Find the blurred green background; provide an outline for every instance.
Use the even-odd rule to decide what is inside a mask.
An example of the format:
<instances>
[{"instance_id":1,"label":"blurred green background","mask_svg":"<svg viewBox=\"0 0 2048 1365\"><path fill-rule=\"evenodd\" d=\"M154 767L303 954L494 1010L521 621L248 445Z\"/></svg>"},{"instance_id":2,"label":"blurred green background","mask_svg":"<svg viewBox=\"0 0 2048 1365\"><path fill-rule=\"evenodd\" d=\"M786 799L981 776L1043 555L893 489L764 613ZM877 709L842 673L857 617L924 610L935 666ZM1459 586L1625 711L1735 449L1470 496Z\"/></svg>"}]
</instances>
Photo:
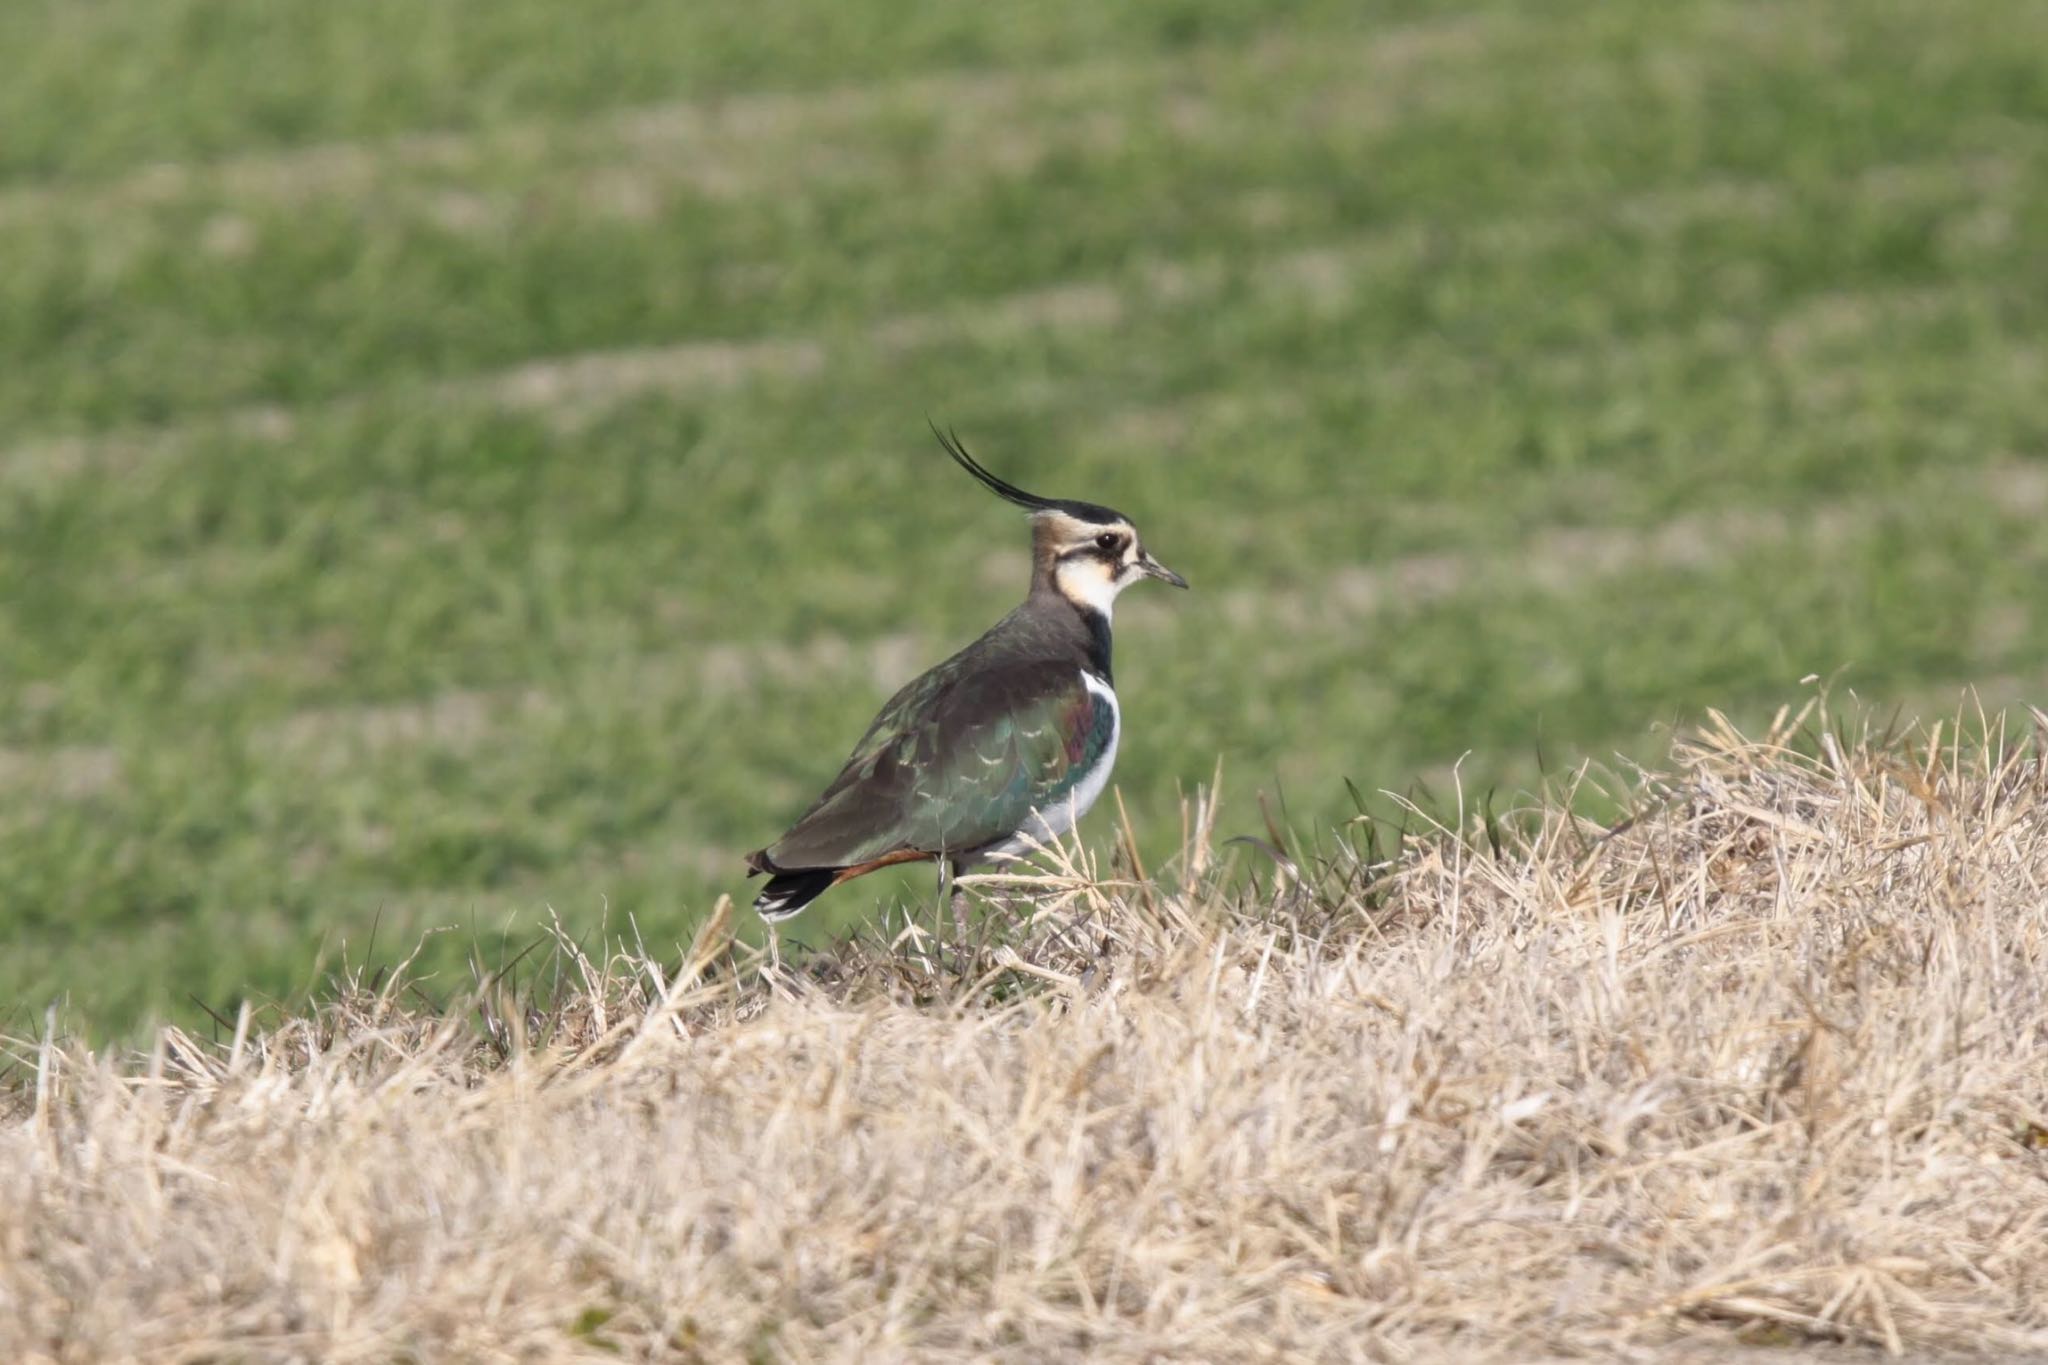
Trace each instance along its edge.
<instances>
[{"instance_id":1,"label":"blurred green background","mask_svg":"<svg viewBox=\"0 0 2048 1365\"><path fill-rule=\"evenodd\" d=\"M1280 791L1304 825L1349 811L1345 788L1441 787L1462 754L1467 790L1526 785L1583 757L1659 756L1667 723L1712 705L1755 718L1827 673L1871 699L1945 711L1968 684L1995 701L2037 696L2047 662L2048 8L2034 0L1491 4L1055 0L1001 6L516 0L12 0L0 17L0 1019L25 1029L56 999L102 1033L302 989L348 949L391 957L431 927L443 966L529 940L550 905L572 930L672 942L816 791L892 687L991 624L1024 587L1022 521L949 469L924 428L929 413L1026 487L1120 506L1196 591L1133 590L1118 614L1118 673L1128 728L1117 779L1148 846L1176 843L1179 796L1225 759L1226 831L1257 827L1255 793ZM837 893L791 929L807 940L926 887L882 876Z\"/></svg>"}]
</instances>

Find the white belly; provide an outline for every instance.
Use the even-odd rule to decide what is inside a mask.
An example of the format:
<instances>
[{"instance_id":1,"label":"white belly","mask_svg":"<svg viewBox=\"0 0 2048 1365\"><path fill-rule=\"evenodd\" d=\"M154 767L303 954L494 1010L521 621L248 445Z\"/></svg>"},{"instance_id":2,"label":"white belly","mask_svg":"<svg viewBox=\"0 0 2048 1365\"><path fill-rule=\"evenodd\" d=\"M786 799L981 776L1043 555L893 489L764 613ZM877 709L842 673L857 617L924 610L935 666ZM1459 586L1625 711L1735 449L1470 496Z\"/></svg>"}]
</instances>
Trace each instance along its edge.
<instances>
[{"instance_id":1,"label":"white belly","mask_svg":"<svg viewBox=\"0 0 2048 1365\"><path fill-rule=\"evenodd\" d=\"M1120 708L1112 687L1083 669L1082 678L1085 686L1111 709L1111 734L1102 755L1076 786L1047 809L1034 812L1018 835L984 851L982 858L1009 858L1030 851L1035 844L1049 843L1071 831L1107 787L1117 753L1121 729Z\"/></svg>"}]
</instances>

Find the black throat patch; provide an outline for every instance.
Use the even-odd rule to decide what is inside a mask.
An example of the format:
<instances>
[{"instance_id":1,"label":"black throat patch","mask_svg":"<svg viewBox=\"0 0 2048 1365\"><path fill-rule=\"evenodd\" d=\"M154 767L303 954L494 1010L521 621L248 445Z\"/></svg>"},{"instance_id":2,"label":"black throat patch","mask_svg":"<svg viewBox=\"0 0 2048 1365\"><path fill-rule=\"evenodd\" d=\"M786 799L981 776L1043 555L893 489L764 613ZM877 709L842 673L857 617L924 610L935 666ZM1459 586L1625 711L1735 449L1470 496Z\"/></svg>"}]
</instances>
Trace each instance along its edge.
<instances>
[{"instance_id":1,"label":"black throat patch","mask_svg":"<svg viewBox=\"0 0 2048 1365\"><path fill-rule=\"evenodd\" d=\"M1089 669L1105 683L1113 686L1111 651L1112 641L1110 619L1099 610L1076 605L1076 610L1087 628L1089 637L1086 649Z\"/></svg>"}]
</instances>

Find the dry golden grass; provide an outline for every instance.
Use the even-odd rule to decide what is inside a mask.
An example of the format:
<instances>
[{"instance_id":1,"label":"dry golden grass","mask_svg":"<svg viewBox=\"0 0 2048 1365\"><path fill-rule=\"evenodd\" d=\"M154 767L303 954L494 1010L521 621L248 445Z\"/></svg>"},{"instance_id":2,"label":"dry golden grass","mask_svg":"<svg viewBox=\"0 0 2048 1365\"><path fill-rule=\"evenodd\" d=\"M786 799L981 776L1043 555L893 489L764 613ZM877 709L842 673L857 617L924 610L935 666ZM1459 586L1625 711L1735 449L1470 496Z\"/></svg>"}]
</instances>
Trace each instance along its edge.
<instances>
[{"instance_id":1,"label":"dry golden grass","mask_svg":"<svg viewBox=\"0 0 2048 1365\"><path fill-rule=\"evenodd\" d=\"M24 1042L0 1139L0 1360L765 1360L1790 1358L2048 1354L2048 780L2040 742L1940 728L1895 741L1833 723L1816 704L1752 741L1718 722L1680 747L1671 775L1631 783L1634 819L1605 831L1551 803L1500 831L1413 836L1382 866L1333 839L1300 867L1218 844L1198 802L1181 861L1153 877L1101 882L1070 866L1040 881L999 940L957 945L917 931L768 968L732 947L717 922L679 962L558 952L571 980L540 1005L499 987L442 1010L391 981L357 981L327 1007L216 1043L166 1031L150 1056L107 1059L68 1042Z\"/></svg>"}]
</instances>

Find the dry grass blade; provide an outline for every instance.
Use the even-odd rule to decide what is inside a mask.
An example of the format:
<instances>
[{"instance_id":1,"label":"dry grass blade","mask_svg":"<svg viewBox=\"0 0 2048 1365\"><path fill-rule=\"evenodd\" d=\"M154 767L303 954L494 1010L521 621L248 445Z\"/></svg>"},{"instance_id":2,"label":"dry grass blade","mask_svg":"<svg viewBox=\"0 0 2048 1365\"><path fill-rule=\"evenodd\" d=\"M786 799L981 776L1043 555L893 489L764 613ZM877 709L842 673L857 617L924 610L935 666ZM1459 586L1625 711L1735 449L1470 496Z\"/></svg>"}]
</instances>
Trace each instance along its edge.
<instances>
[{"instance_id":1,"label":"dry grass blade","mask_svg":"<svg viewBox=\"0 0 2048 1365\"><path fill-rule=\"evenodd\" d=\"M1774 1359L2048 1354L2048 986L2048 808L2037 726L2018 741L1994 720L1897 739L1807 708L1752 742L1717 715L1665 775L1642 774L1633 815L1591 839L1563 804L1410 837L1380 860L1342 847L1268 893L1224 852L1213 794L1196 795L1186 850L1143 884L1104 882L1081 850L1044 849L1040 864L962 880L986 901L976 941L947 943L915 925L768 970L733 941L730 900L668 964L637 950L598 957L557 936L558 990L545 1001L490 982L491 1012L418 1006L399 979L360 980L303 1018L239 1019L227 1043L167 1030L144 1058L97 1057L57 1033L19 1042L0 1140L0 1359L76 1359L1342 1359L1717 1358L1753 1347Z\"/></svg>"}]
</instances>

